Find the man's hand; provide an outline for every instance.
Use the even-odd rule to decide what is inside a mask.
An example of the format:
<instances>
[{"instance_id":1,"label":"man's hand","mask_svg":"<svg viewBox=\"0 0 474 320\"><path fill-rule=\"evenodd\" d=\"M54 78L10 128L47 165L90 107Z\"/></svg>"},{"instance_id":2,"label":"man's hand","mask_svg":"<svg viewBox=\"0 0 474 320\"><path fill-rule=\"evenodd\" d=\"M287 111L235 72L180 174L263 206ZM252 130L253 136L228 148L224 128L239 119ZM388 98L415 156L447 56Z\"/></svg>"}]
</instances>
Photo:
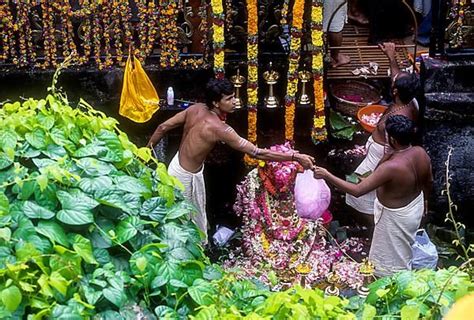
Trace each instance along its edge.
<instances>
[{"instance_id":1,"label":"man's hand","mask_svg":"<svg viewBox=\"0 0 474 320\"><path fill-rule=\"evenodd\" d=\"M316 166L315 165L312 169L314 173L314 178L319 179L325 179L329 174L329 172L324 168Z\"/></svg>"},{"instance_id":2,"label":"man's hand","mask_svg":"<svg viewBox=\"0 0 474 320\"><path fill-rule=\"evenodd\" d=\"M379 44L379 47L386 56L391 60L395 59L395 44L391 42L384 42L383 44Z\"/></svg>"},{"instance_id":3,"label":"man's hand","mask_svg":"<svg viewBox=\"0 0 474 320\"><path fill-rule=\"evenodd\" d=\"M294 156L294 160L298 161L303 167L305 170L310 169L313 167L314 163L314 157L311 156L306 154L295 153Z\"/></svg>"}]
</instances>

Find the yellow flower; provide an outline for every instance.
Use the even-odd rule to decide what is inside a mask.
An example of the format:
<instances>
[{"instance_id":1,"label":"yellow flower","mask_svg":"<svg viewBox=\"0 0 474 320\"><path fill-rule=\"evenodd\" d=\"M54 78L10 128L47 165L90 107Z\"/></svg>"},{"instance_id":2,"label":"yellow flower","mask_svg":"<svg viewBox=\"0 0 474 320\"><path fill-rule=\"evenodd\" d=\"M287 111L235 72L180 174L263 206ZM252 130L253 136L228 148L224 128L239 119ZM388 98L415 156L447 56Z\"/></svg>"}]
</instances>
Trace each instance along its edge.
<instances>
[{"instance_id":1,"label":"yellow flower","mask_svg":"<svg viewBox=\"0 0 474 320\"><path fill-rule=\"evenodd\" d=\"M248 69L248 73L250 83L251 82L257 82L258 80L258 71L257 67L253 66L249 66Z\"/></svg>"},{"instance_id":2,"label":"yellow flower","mask_svg":"<svg viewBox=\"0 0 474 320\"><path fill-rule=\"evenodd\" d=\"M313 7L312 10L311 14L311 18L314 23L319 24L322 22L323 15L322 8L321 6L316 6L318 7Z\"/></svg>"},{"instance_id":3,"label":"yellow flower","mask_svg":"<svg viewBox=\"0 0 474 320\"><path fill-rule=\"evenodd\" d=\"M316 70L318 70L322 69L323 65L323 57L321 53L319 53L312 56L312 68Z\"/></svg>"},{"instance_id":4,"label":"yellow flower","mask_svg":"<svg viewBox=\"0 0 474 320\"><path fill-rule=\"evenodd\" d=\"M315 117L314 120L314 128L324 128L325 124L325 116L321 116L319 117Z\"/></svg>"},{"instance_id":5,"label":"yellow flower","mask_svg":"<svg viewBox=\"0 0 474 320\"><path fill-rule=\"evenodd\" d=\"M322 34L322 32L318 30L317 31L313 31L311 35L312 39L312 44L317 47L322 47L323 43Z\"/></svg>"},{"instance_id":6,"label":"yellow flower","mask_svg":"<svg viewBox=\"0 0 474 320\"><path fill-rule=\"evenodd\" d=\"M248 44L248 59L253 59L257 57L258 55L258 45L256 44Z\"/></svg>"},{"instance_id":7,"label":"yellow flower","mask_svg":"<svg viewBox=\"0 0 474 320\"><path fill-rule=\"evenodd\" d=\"M220 43L224 41L224 28L215 24L213 26L213 41L217 43Z\"/></svg>"},{"instance_id":8,"label":"yellow flower","mask_svg":"<svg viewBox=\"0 0 474 320\"><path fill-rule=\"evenodd\" d=\"M212 11L217 14L224 12L223 11L223 9L222 0L211 0Z\"/></svg>"},{"instance_id":9,"label":"yellow flower","mask_svg":"<svg viewBox=\"0 0 474 320\"><path fill-rule=\"evenodd\" d=\"M248 95L248 101L250 105L255 106L258 102L257 91L254 89L248 89L247 93Z\"/></svg>"},{"instance_id":10,"label":"yellow flower","mask_svg":"<svg viewBox=\"0 0 474 320\"><path fill-rule=\"evenodd\" d=\"M224 66L224 52L222 51L214 55L214 66L217 68L223 68Z\"/></svg>"}]
</instances>

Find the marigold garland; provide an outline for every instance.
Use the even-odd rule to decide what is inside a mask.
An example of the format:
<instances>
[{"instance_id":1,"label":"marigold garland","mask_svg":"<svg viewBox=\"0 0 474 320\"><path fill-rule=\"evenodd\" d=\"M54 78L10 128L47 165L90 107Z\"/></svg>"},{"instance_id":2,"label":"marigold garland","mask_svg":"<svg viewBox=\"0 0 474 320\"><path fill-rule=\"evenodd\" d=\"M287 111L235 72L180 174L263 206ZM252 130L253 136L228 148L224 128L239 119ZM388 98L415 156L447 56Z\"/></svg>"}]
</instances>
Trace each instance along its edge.
<instances>
[{"instance_id":1,"label":"marigold garland","mask_svg":"<svg viewBox=\"0 0 474 320\"><path fill-rule=\"evenodd\" d=\"M257 116L258 94L258 13L257 0L247 0L248 28L247 54L248 58L248 71L247 92L248 100L247 104L248 114L248 140L254 144L257 144ZM253 166L257 164L257 160L247 155L244 158L246 165Z\"/></svg>"},{"instance_id":2,"label":"marigold garland","mask_svg":"<svg viewBox=\"0 0 474 320\"><path fill-rule=\"evenodd\" d=\"M300 55L301 42L304 7L304 0L295 0L293 8L293 18L291 30L290 52L289 57L289 67L287 75L287 90L285 98L285 137L287 141L293 141L294 137L294 121L295 115L296 97L298 81L298 70Z\"/></svg>"},{"instance_id":3,"label":"marigold garland","mask_svg":"<svg viewBox=\"0 0 474 320\"><path fill-rule=\"evenodd\" d=\"M323 62L322 47L323 43L322 22L322 0L312 0L311 23L311 36L313 48L312 57L312 70L314 81L313 87L314 91L314 97L315 113L313 121L313 126L311 134L313 143L317 144L327 139L327 133L325 121L324 103L323 82L322 72L323 68Z\"/></svg>"},{"instance_id":4,"label":"marigold garland","mask_svg":"<svg viewBox=\"0 0 474 320\"><path fill-rule=\"evenodd\" d=\"M214 56L214 70L216 78L220 79L224 78L224 57L225 59L224 50L225 41L224 34L224 20L225 18L223 10L222 0L211 0L211 4L213 25L212 27Z\"/></svg>"}]
</instances>

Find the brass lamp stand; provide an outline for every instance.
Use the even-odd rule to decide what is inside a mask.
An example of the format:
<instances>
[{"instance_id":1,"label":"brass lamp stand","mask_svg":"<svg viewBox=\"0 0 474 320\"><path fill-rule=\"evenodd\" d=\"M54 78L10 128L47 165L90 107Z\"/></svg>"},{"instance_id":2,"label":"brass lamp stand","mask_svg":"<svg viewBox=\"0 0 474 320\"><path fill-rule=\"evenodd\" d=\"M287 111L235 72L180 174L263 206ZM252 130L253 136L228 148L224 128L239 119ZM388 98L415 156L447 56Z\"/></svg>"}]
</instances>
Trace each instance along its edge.
<instances>
[{"instance_id":1,"label":"brass lamp stand","mask_svg":"<svg viewBox=\"0 0 474 320\"><path fill-rule=\"evenodd\" d=\"M237 74L231 77L231 82L233 83L235 90L235 101L234 106L235 104L235 109L239 109L243 107L242 101L240 97L240 89L245 82L245 76L244 78L241 74L240 76L240 71L241 70L237 69Z\"/></svg>"},{"instance_id":2,"label":"brass lamp stand","mask_svg":"<svg viewBox=\"0 0 474 320\"><path fill-rule=\"evenodd\" d=\"M268 108L274 108L278 107L278 103L277 99L274 95L273 87L277 82L279 78L279 74L276 70L272 70L272 65L270 62L270 70L265 72L264 72L263 76L266 82L269 86L268 97L265 98L265 106Z\"/></svg>"}]
</instances>

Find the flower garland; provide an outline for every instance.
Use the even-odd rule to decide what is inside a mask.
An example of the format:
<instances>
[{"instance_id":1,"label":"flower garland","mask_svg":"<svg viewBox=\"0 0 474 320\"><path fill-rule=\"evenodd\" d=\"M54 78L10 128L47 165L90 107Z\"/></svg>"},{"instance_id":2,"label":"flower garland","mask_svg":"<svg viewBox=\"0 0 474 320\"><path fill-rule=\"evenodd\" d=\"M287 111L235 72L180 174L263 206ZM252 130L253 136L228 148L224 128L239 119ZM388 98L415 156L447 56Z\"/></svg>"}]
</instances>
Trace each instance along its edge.
<instances>
[{"instance_id":1,"label":"flower garland","mask_svg":"<svg viewBox=\"0 0 474 320\"><path fill-rule=\"evenodd\" d=\"M317 144L327 139L327 132L325 120L324 104L323 81L322 70L323 72L323 59L322 48L323 44L322 21L323 16L322 13L322 0L312 0L311 23L311 36L313 49L312 56L312 70L314 82L313 84L315 113L313 121L313 126L311 134L313 143Z\"/></svg>"},{"instance_id":2,"label":"flower garland","mask_svg":"<svg viewBox=\"0 0 474 320\"><path fill-rule=\"evenodd\" d=\"M258 94L258 13L257 0L248 0L247 2L248 24L247 22L248 30L247 50L248 60L248 70L247 93L248 99L247 103L248 115L248 139L252 144L257 144L257 116ZM247 155L244 158L246 164L250 166L255 165L259 162Z\"/></svg>"},{"instance_id":3,"label":"flower garland","mask_svg":"<svg viewBox=\"0 0 474 320\"><path fill-rule=\"evenodd\" d=\"M56 58L57 48L55 32L53 6L46 1L42 1L41 6L43 26L44 52L44 63L39 66L44 69L50 66L56 67Z\"/></svg>"},{"instance_id":4,"label":"flower garland","mask_svg":"<svg viewBox=\"0 0 474 320\"><path fill-rule=\"evenodd\" d=\"M177 47L178 41L177 37L178 33L177 26L177 20L178 12L177 3L174 1L160 3L159 14L160 38L161 51L160 54L160 66L163 68L172 68L178 63L179 59L179 51Z\"/></svg>"},{"instance_id":5,"label":"flower garland","mask_svg":"<svg viewBox=\"0 0 474 320\"><path fill-rule=\"evenodd\" d=\"M289 67L287 75L287 90L285 98L285 139L292 142L294 138L294 124L296 101L296 97L298 82L298 69L300 56L299 52L301 47L302 30L304 7L304 0L295 0L293 8L293 18L291 30L290 50L289 59Z\"/></svg>"},{"instance_id":6,"label":"flower garland","mask_svg":"<svg viewBox=\"0 0 474 320\"><path fill-rule=\"evenodd\" d=\"M224 51L225 40L224 33L224 20L225 18L223 10L222 0L211 0L212 17L213 22L212 31L213 38L214 60L214 71L216 78L220 79L224 78L224 60L225 56Z\"/></svg>"}]
</instances>

